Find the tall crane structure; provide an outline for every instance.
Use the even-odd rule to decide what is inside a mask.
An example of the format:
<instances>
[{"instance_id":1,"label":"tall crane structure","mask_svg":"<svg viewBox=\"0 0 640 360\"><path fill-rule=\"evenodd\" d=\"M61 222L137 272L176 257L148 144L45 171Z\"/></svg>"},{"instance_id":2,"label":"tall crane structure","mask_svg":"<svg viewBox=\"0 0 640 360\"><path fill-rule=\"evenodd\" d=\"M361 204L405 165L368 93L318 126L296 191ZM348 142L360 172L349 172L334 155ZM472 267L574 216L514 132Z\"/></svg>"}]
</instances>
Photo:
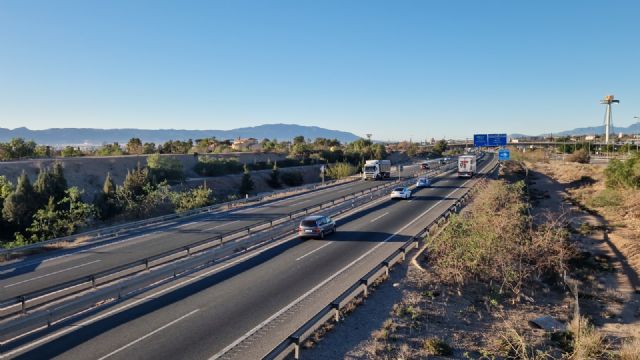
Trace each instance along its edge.
<instances>
[{"instance_id":1,"label":"tall crane structure","mask_svg":"<svg viewBox=\"0 0 640 360\"><path fill-rule=\"evenodd\" d=\"M604 121L605 131L605 143L609 145L609 138L613 131L612 113L611 106L614 103L619 103L620 101L614 99L614 95L607 95L600 103L606 105L605 117Z\"/></svg>"}]
</instances>

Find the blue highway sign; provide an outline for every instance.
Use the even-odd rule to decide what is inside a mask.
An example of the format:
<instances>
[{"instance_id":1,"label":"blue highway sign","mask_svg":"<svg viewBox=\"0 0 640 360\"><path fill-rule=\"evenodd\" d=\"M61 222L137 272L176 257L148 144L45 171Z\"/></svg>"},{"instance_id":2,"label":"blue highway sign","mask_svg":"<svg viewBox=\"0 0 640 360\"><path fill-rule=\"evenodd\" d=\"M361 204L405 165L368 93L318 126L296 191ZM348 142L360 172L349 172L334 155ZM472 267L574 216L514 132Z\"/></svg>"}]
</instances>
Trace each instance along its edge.
<instances>
[{"instance_id":1,"label":"blue highway sign","mask_svg":"<svg viewBox=\"0 0 640 360\"><path fill-rule=\"evenodd\" d=\"M487 136L487 140L488 146L506 146L507 142L507 135L505 134L488 134Z\"/></svg>"},{"instance_id":2,"label":"blue highway sign","mask_svg":"<svg viewBox=\"0 0 640 360\"><path fill-rule=\"evenodd\" d=\"M505 161L510 160L510 151L507 149L500 149L498 153L499 162L500 161Z\"/></svg>"},{"instance_id":3,"label":"blue highway sign","mask_svg":"<svg viewBox=\"0 0 640 360\"><path fill-rule=\"evenodd\" d=\"M474 146L477 147L482 147L487 146L487 134L474 134Z\"/></svg>"}]
</instances>

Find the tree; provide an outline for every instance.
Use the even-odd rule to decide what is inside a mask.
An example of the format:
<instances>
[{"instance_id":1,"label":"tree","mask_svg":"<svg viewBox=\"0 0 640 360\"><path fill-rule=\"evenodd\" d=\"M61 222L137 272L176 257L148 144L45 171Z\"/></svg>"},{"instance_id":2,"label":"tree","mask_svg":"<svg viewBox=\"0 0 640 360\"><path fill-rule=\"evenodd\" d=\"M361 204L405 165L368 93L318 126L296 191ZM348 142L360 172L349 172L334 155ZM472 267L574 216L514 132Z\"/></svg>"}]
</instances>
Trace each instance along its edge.
<instances>
[{"instance_id":1,"label":"tree","mask_svg":"<svg viewBox=\"0 0 640 360\"><path fill-rule=\"evenodd\" d=\"M30 242L42 241L70 235L76 232L81 228L87 225L95 216L95 209L93 205L87 204L81 201L82 191L76 187L68 188L62 200L55 204L53 197L49 198L47 205L43 208L38 210L33 217L33 221L27 230L30 235Z\"/></svg>"},{"instance_id":2,"label":"tree","mask_svg":"<svg viewBox=\"0 0 640 360\"><path fill-rule=\"evenodd\" d=\"M8 227L2 216L2 211L4 204L4 200L14 191L12 183L4 176L0 176L0 234L4 234L8 234ZM0 240L4 236L0 235Z\"/></svg>"},{"instance_id":3,"label":"tree","mask_svg":"<svg viewBox=\"0 0 640 360\"><path fill-rule=\"evenodd\" d=\"M63 157L67 157L82 156L83 154L80 150L79 148L76 148L72 146L66 146L65 148L61 150L60 155Z\"/></svg>"},{"instance_id":4,"label":"tree","mask_svg":"<svg viewBox=\"0 0 640 360\"><path fill-rule=\"evenodd\" d=\"M447 150L448 146L447 141L443 139L441 140L439 140L434 146L432 151L439 156L440 156Z\"/></svg>"},{"instance_id":5,"label":"tree","mask_svg":"<svg viewBox=\"0 0 640 360\"><path fill-rule=\"evenodd\" d=\"M277 166L277 162L274 162L274 163L270 177L267 181L268 185L273 188L280 188L282 185L280 179L280 174L279 170Z\"/></svg>"},{"instance_id":6,"label":"tree","mask_svg":"<svg viewBox=\"0 0 640 360\"><path fill-rule=\"evenodd\" d=\"M138 138L132 138L127 142L126 147L126 152L130 154L133 154L138 155L143 153L143 146L142 141Z\"/></svg>"},{"instance_id":7,"label":"tree","mask_svg":"<svg viewBox=\"0 0 640 360\"><path fill-rule=\"evenodd\" d=\"M304 136L300 135L293 138L293 144L305 144L305 140Z\"/></svg>"},{"instance_id":8,"label":"tree","mask_svg":"<svg viewBox=\"0 0 640 360\"><path fill-rule=\"evenodd\" d=\"M148 143L144 143L143 148L143 153L146 154L151 154L156 153L156 144L152 142Z\"/></svg>"},{"instance_id":9,"label":"tree","mask_svg":"<svg viewBox=\"0 0 640 360\"><path fill-rule=\"evenodd\" d=\"M32 216L35 212L37 203L36 199L36 195L27 175L25 171L23 171L19 178L15 189L4 201L2 212L4 219L14 225L21 230L26 228L30 224Z\"/></svg>"},{"instance_id":10,"label":"tree","mask_svg":"<svg viewBox=\"0 0 640 360\"><path fill-rule=\"evenodd\" d=\"M241 196L245 196L249 194L254 188L254 183L252 179L251 180L251 175L248 167L245 163L244 168L244 172L241 181L239 192Z\"/></svg>"},{"instance_id":11,"label":"tree","mask_svg":"<svg viewBox=\"0 0 640 360\"><path fill-rule=\"evenodd\" d=\"M148 168L142 168L139 162L137 168L133 170L129 170L127 174L123 183L122 190L127 194L129 199L135 201L140 198L145 196L145 190L150 184Z\"/></svg>"},{"instance_id":12,"label":"tree","mask_svg":"<svg viewBox=\"0 0 640 360\"><path fill-rule=\"evenodd\" d=\"M45 204L51 196L53 197L55 202L60 201L64 196L68 186L64 174L63 166L59 163L56 163L51 170L45 168L41 168L35 183L34 184L34 189L38 196L39 200L38 207Z\"/></svg>"},{"instance_id":13,"label":"tree","mask_svg":"<svg viewBox=\"0 0 640 360\"><path fill-rule=\"evenodd\" d=\"M118 201L116 190L116 186L112 178L110 173L108 172L103 185L101 193L97 194L94 200L94 204L96 208L98 216L103 220L105 220L114 216L120 212L121 208Z\"/></svg>"}]
</instances>

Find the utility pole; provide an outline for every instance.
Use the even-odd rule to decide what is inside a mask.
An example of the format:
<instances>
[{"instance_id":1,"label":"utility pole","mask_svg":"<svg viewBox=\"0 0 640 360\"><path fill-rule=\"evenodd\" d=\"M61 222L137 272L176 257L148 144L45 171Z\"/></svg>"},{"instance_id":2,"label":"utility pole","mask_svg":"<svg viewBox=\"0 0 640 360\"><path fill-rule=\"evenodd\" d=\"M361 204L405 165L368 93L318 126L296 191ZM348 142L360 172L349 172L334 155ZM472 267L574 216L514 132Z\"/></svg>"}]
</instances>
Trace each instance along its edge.
<instances>
[{"instance_id":1,"label":"utility pole","mask_svg":"<svg viewBox=\"0 0 640 360\"><path fill-rule=\"evenodd\" d=\"M605 142L608 148L610 134L613 133L612 113L611 106L614 103L619 103L621 100L614 100L614 95L607 95L604 99L600 101L600 103L606 105L605 118L604 122L605 124Z\"/></svg>"}]
</instances>

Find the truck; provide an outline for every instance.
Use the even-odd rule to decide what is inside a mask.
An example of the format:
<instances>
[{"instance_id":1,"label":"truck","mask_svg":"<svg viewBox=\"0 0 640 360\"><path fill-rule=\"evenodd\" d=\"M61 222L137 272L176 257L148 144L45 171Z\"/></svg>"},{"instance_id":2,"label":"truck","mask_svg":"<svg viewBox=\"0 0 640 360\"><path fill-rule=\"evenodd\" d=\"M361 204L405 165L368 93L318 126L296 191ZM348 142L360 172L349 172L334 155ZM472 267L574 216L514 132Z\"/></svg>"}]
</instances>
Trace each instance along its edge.
<instances>
[{"instance_id":1,"label":"truck","mask_svg":"<svg viewBox=\"0 0 640 360\"><path fill-rule=\"evenodd\" d=\"M462 155L458 157L458 177L471 177L475 174L476 170L476 155Z\"/></svg>"},{"instance_id":2,"label":"truck","mask_svg":"<svg viewBox=\"0 0 640 360\"><path fill-rule=\"evenodd\" d=\"M363 179L366 180L371 179L376 180L385 178L389 178L391 174L391 160L367 160L363 168Z\"/></svg>"}]
</instances>

